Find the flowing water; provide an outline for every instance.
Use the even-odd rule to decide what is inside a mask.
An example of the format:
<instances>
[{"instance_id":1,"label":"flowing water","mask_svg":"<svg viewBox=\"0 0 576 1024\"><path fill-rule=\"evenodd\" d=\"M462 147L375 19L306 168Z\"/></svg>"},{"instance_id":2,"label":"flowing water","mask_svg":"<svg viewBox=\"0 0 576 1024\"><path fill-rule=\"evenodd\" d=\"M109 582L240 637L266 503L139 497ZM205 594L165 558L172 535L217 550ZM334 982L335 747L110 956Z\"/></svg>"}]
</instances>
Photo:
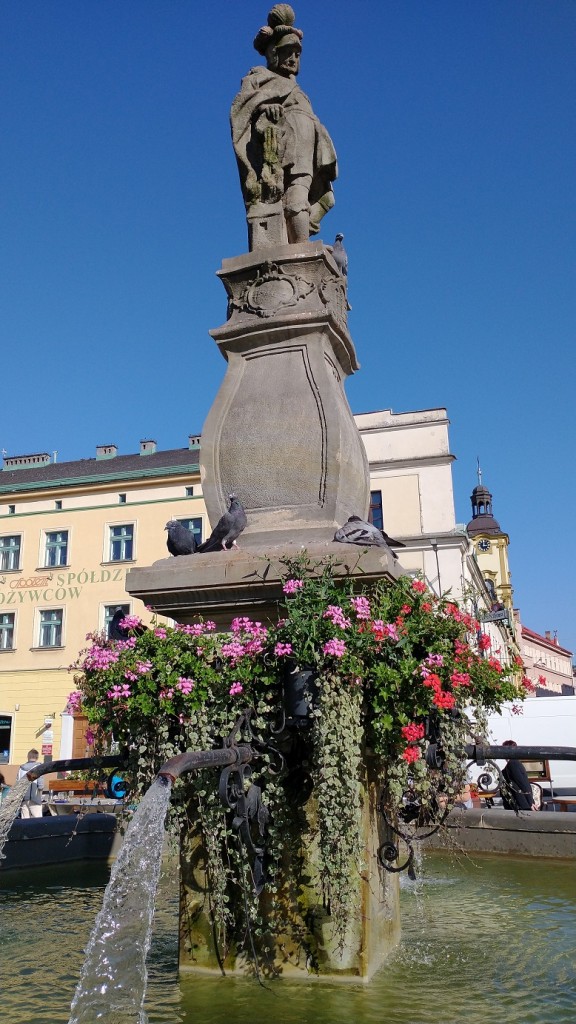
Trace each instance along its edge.
<instances>
[{"instance_id":1,"label":"flowing water","mask_svg":"<svg viewBox=\"0 0 576 1024\"><path fill-rule=\"evenodd\" d=\"M3 799L0 808L0 859L4 859L3 848L6 842L11 826L19 811L30 782L25 776L23 778L14 783L7 794Z\"/></svg>"},{"instance_id":2,"label":"flowing water","mask_svg":"<svg viewBox=\"0 0 576 1024\"><path fill-rule=\"evenodd\" d=\"M177 975L177 885L173 861L164 862L148 964L148 987L145 1008L149 1024L348 1024L573 1024L576 1019L576 982L574 962L576 943L576 870L573 862L543 861L487 856L468 858L437 854L425 856L422 878L413 883L402 879L403 941L397 952L369 986L277 982L262 990L254 981ZM108 871L102 866L70 867L0 875L0 1019L7 1024L66 1024L94 919L101 906Z\"/></svg>"},{"instance_id":3,"label":"flowing water","mask_svg":"<svg viewBox=\"0 0 576 1024\"><path fill-rule=\"evenodd\" d=\"M130 821L120 852L113 866L109 882L87 946L84 964L73 1002L69 1024L94 1024L97 1020L107 1024L146 1024L143 1006L147 979L146 962L152 931L152 923L164 841L164 824L172 785L167 777L160 777L151 785Z\"/></svg>"}]
</instances>

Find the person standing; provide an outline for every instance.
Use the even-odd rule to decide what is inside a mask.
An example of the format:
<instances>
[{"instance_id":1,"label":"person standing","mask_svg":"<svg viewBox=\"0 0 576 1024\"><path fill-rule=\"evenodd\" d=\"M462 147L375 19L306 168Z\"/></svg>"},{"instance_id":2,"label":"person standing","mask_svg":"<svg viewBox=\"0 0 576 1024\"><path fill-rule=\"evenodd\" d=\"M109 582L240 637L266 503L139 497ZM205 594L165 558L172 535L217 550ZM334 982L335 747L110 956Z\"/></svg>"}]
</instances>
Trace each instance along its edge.
<instances>
[{"instance_id":1,"label":"person standing","mask_svg":"<svg viewBox=\"0 0 576 1024\"><path fill-rule=\"evenodd\" d=\"M22 818L38 817L42 817L43 811L42 801L43 777L31 782L25 794L20 813ZM40 765L39 756L37 749L33 748L27 754L28 759L26 763L20 766L18 774L18 780L22 779L29 772Z\"/></svg>"},{"instance_id":2,"label":"person standing","mask_svg":"<svg viewBox=\"0 0 576 1024\"><path fill-rule=\"evenodd\" d=\"M524 764L518 760L508 760L502 774L506 784L502 789L503 808L517 811L522 810L536 810L532 789ZM501 745L509 747L518 746L514 740L507 740Z\"/></svg>"}]
</instances>

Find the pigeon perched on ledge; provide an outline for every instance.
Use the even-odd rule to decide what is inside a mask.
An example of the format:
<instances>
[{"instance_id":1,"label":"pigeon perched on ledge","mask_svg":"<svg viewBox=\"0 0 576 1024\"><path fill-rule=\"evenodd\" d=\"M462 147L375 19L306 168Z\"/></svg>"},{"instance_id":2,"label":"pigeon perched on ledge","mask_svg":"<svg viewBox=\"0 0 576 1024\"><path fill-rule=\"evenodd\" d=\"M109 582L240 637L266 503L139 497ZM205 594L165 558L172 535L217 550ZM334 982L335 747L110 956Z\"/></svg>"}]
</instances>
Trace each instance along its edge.
<instances>
[{"instance_id":1,"label":"pigeon perched on ledge","mask_svg":"<svg viewBox=\"0 0 576 1024\"><path fill-rule=\"evenodd\" d=\"M166 524L165 529L168 533L167 540L167 547L170 554L174 556L188 555L196 552L197 548L196 540L193 533L176 520L171 520Z\"/></svg>"},{"instance_id":2,"label":"pigeon perched on ledge","mask_svg":"<svg viewBox=\"0 0 576 1024\"><path fill-rule=\"evenodd\" d=\"M392 548L397 547L406 547L403 543L392 538L372 524L363 520L357 516L351 516L345 524L337 530L334 536L334 541L341 543L353 544L365 547L372 546L389 547L393 556L397 560L397 556Z\"/></svg>"},{"instance_id":3,"label":"pigeon perched on ledge","mask_svg":"<svg viewBox=\"0 0 576 1024\"><path fill-rule=\"evenodd\" d=\"M240 534L245 528L247 524L247 519L245 511L235 494L229 495L230 503L228 511L218 521L209 538L198 547L198 552L207 552L221 549L225 550L233 546L237 546L236 541Z\"/></svg>"},{"instance_id":4,"label":"pigeon perched on ledge","mask_svg":"<svg viewBox=\"0 0 576 1024\"><path fill-rule=\"evenodd\" d=\"M346 251L342 243L344 237L342 233L337 233L332 249L332 254L342 276L346 277L348 270L348 259Z\"/></svg>"}]
</instances>

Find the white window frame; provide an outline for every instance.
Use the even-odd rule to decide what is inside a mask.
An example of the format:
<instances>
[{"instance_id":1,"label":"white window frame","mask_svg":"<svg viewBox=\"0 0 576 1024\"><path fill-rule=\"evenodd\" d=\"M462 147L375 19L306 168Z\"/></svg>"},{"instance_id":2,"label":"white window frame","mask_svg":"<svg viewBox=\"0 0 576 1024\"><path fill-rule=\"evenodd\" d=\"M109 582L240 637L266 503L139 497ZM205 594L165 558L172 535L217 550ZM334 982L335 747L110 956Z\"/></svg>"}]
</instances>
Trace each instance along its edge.
<instances>
[{"instance_id":1,"label":"white window frame","mask_svg":"<svg viewBox=\"0 0 576 1024\"><path fill-rule=\"evenodd\" d=\"M11 532L10 533L2 534L0 539L16 538L19 540L18 555L18 565L15 567L11 567L3 568L0 564L0 572L14 572L21 571L23 547L23 534ZM11 553L11 549L7 548L2 548L0 551L2 555L7 552L9 554Z\"/></svg>"},{"instance_id":2,"label":"white window frame","mask_svg":"<svg viewBox=\"0 0 576 1024\"><path fill-rule=\"evenodd\" d=\"M105 545L103 562L106 564L123 564L136 561L136 547L137 525L135 521L124 519L120 521L107 523L105 529ZM112 559L112 548L113 540L112 531L116 529L120 529L123 527L132 527L132 553L130 558L126 558ZM120 541L123 538L115 538Z\"/></svg>"},{"instance_id":3,"label":"white window frame","mask_svg":"<svg viewBox=\"0 0 576 1024\"><path fill-rule=\"evenodd\" d=\"M36 638L36 649L41 650L58 650L65 646L65 609L62 605L61 607L54 607L38 608L37 613L36 630L35 634ZM49 613L56 613L61 612L60 627L60 644L43 644L40 642L42 638L42 629L43 625L52 625L52 623L43 623L42 616Z\"/></svg>"},{"instance_id":4,"label":"white window frame","mask_svg":"<svg viewBox=\"0 0 576 1024\"><path fill-rule=\"evenodd\" d=\"M15 612L7 612L0 609L0 651L14 651L16 648L16 621L17 617ZM5 617L12 617L12 625L11 634L6 629L7 623L3 623L2 620ZM4 646L3 641L4 637L9 635L11 635L12 643L11 646Z\"/></svg>"},{"instance_id":5,"label":"white window frame","mask_svg":"<svg viewBox=\"0 0 576 1024\"><path fill-rule=\"evenodd\" d=\"M100 623L100 629L105 631L107 639L108 637L108 625L106 611L110 608L126 607L128 608L126 615L132 615L132 606L130 601L120 601L112 602L108 601L101 603L99 619Z\"/></svg>"},{"instance_id":6,"label":"white window frame","mask_svg":"<svg viewBox=\"0 0 576 1024\"><path fill-rule=\"evenodd\" d=\"M8 750L8 756L6 760L0 757L0 765L12 763L12 749L14 744L15 722L15 716L13 712L0 710L0 717L5 717L11 719L10 732L10 740Z\"/></svg>"},{"instance_id":7,"label":"white window frame","mask_svg":"<svg viewBox=\"0 0 576 1024\"><path fill-rule=\"evenodd\" d=\"M48 529L43 531L42 536L42 547L41 556L38 565L44 569L54 569L66 567L70 565L71 531L68 527L59 529ZM48 559L49 545L48 536L57 534L66 534L66 540L65 544L66 550L66 559L63 563L59 561L53 564L49 564ZM56 542L51 546L51 550L60 551L60 547Z\"/></svg>"}]
</instances>

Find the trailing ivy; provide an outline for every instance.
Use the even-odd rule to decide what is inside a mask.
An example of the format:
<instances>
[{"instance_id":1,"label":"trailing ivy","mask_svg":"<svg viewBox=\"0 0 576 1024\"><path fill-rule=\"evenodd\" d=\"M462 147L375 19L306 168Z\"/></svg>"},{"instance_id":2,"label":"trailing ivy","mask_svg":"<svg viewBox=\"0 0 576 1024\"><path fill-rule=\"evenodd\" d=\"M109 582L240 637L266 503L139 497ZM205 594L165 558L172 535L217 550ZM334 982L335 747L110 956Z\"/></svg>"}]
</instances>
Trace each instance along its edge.
<instances>
[{"instance_id":1,"label":"trailing ivy","mask_svg":"<svg viewBox=\"0 0 576 1024\"><path fill-rule=\"evenodd\" d=\"M304 936L307 912L306 881L298 882L298 873L305 861L302 846L315 850L316 877L308 882L320 890L337 940L342 942L355 913L364 852L361 835L362 800L366 798L365 760L369 748L383 783L385 812L397 821L413 801L425 818L453 802L464 780L463 748L474 720L479 734L486 715L508 700L522 699L529 684L508 651L491 651L490 641L472 615L447 597L438 599L421 580L407 577L366 587L353 577L341 576L331 559L310 563L305 556L285 564L284 595L276 623L265 626L242 616L233 621L229 634L218 633L211 621L143 629L137 617L125 618L126 640L111 641L95 633L75 664L77 690L70 696L70 707L83 710L90 722L88 738L100 752L116 744L129 753L129 775L136 796L144 791L165 760L183 751L219 748L235 728L240 713L248 708L261 757L252 769L270 813L266 839L266 891L256 898L246 855L217 796L217 772L203 772L176 782L171 809L171 828L185 842L195 829L202 838L209 888L207 897L218 944L224 953L232 942L250 954L253 937L271 964L278 935ZM285 713L286 680L304 670L309 674L310 728L279 730ZM309 777L313 786L313 811L305 815L299 803ZM435 743L442 756L435 761L430 755ZM314 949L305 952L313 963Z\"/></svg>"}]
</instances>

